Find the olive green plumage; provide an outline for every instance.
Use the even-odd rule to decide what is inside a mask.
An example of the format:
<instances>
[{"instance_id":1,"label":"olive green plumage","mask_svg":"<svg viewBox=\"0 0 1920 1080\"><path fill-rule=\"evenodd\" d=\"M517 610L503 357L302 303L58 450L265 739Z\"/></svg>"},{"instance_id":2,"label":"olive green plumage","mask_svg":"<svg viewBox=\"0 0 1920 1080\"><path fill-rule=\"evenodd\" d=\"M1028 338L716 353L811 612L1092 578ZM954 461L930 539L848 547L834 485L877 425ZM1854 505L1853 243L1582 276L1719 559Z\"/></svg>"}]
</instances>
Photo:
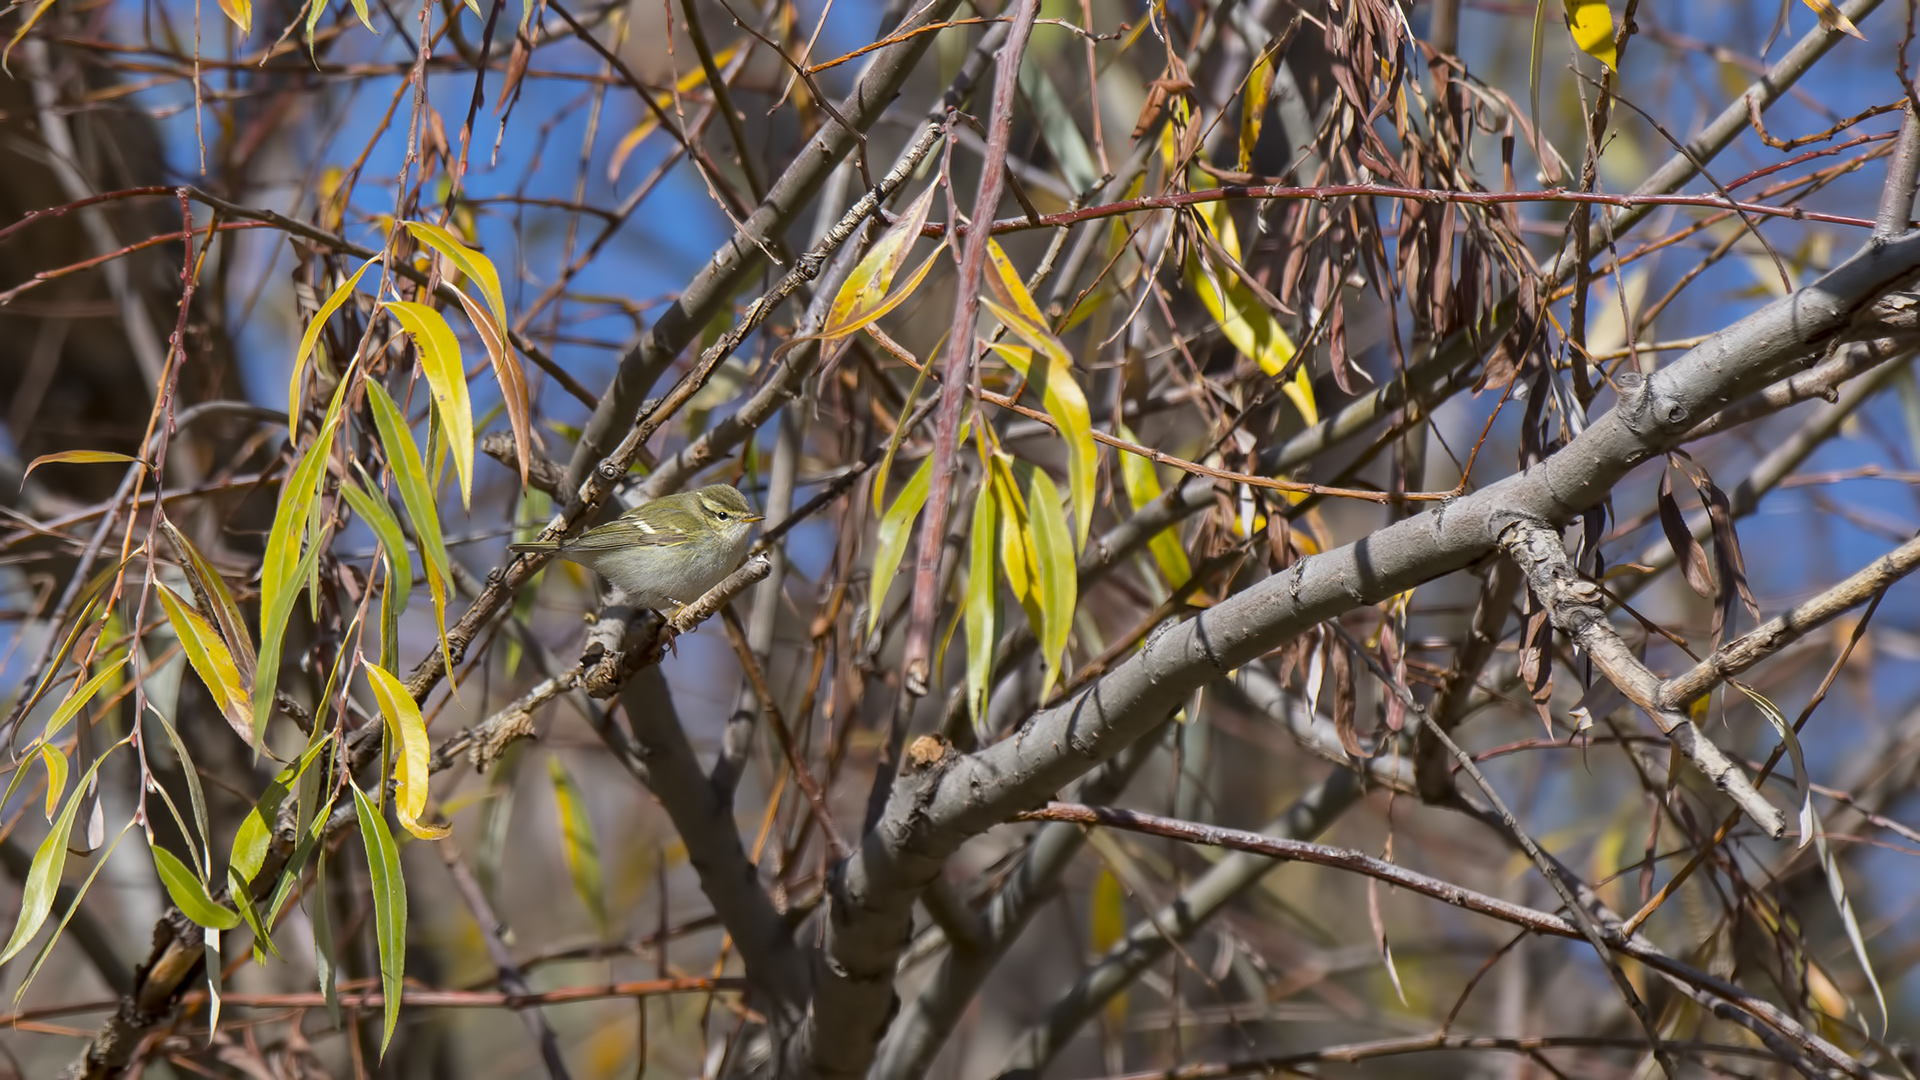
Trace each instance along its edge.
<instances>
[{"instance_id":1,"label":"olive green plumage","mask_svg":"<svg viewBox=\"0 0 1920 1080\"><path fill-rule=\"evenodd\" d=\"M628 603L668 613L698 599L741 565L748 551L752 524L761 520L741 492L724 483L654 499L567 542L543 541L510 545L515 552L557 551L564 558L592 569L625 594Z\"/></svg>"}]
</instances>

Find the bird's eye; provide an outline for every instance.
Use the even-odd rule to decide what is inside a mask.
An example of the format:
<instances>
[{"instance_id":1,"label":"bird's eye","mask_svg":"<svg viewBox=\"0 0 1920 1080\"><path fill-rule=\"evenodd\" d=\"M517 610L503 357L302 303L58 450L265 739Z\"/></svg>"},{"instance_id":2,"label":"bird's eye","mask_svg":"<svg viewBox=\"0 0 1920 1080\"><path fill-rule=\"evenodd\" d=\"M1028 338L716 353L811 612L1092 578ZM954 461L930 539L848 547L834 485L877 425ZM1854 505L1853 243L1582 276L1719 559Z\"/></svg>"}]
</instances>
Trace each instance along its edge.
<instances>
[{"instance_id":1,"label":"bird's eye","mask_svg":"<svg viewBox=\"0 0 1920 1080\"><path fill-rule=\"evenodd\" d=\"M729 515L723 511L714 511L716 518L722 521L729 520Z\"/></svg>"}]
</instances>

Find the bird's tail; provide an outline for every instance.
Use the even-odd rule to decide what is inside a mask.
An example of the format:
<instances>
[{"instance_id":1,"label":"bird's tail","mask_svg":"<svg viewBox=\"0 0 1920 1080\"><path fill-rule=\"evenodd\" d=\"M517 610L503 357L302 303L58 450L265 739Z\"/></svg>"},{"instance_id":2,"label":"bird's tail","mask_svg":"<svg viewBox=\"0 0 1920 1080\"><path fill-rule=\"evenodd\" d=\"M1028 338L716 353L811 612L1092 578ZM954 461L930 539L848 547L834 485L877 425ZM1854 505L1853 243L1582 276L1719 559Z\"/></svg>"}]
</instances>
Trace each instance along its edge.
<instances>
[{"instance_id":1,"label":"bird's tail","mask_svg":"<svg viewBox=\"0 0 1920 1080\"><path fill-rule=\"evenodd\" d=\"M560 546L554 541L536 541L524 543L514 543L509 545L509 550L515 553L534 553L554 551Z\"/></svg>"}]
</instances>

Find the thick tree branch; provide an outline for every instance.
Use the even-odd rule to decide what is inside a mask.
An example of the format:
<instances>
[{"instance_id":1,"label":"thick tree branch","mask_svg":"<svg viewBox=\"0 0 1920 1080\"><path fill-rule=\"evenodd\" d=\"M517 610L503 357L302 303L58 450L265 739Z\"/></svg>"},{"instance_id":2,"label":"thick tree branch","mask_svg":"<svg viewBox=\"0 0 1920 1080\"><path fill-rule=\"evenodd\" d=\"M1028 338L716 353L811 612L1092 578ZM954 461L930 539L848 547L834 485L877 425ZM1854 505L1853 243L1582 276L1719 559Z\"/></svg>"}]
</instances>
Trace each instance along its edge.
<instances>
[{"instance_id":1,"label":"thick tree branch","mask_svg":"<svg viewBox=\"0 0 1920 1080\"><path fill-rule=\"evenodd\" d=\"M1308 558L1152 639L1140 653L1073 699L1035 715L1017 734L974 754L948 757L900 777L884 816L842 871L827 925L824 965L812 1019L816 1041L830 1031L840 1062L864 1064L852 1044L868 1023L821 1028L823 1018L886 1014L894 962L907 939L913 900L957 845L1052 792L1131 742L1205 680L1250 661L1308 628L1354 607L1385 599L1494 553L1501 531L1519 515L1556 523L1570 520L1605 496L1633 467L1674 445L1698 419L1767 384L1845 329L1854 312L1920 265L1920 239L1902 239L1858 254L1818 281L1750 315L1647 379L1566 446L1532 469L1382 529L1353 544Z\"/></svg>"}]
</instances>

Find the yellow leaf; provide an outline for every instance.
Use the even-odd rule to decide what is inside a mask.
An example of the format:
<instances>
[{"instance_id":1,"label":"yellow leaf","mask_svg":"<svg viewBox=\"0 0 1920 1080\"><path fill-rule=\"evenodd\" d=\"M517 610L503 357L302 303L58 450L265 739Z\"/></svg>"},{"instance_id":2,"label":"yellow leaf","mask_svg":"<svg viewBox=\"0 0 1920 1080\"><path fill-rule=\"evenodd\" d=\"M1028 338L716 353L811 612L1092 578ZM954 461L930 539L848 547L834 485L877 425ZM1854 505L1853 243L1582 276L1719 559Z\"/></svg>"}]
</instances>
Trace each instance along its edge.
<instances>
[{"instance_id":1,"label":"yellow leaf","mask_svg":"<svg viewBox=\"0 0 1920 1080\"><path fill-rule=\"evenodd\" d=\"M1153 462L1141 455L1123 452L1119 455L1123 485L1133 510L1139 512L1162 495L1163 491ZM1179 588L1191 575L1190 563L1175 526L1167 526L1149 540L1149 549L1170 588ZM1140 441L1122 424L1118 430L1121 437L1136 444Z\"/></svg>"},{"instance_id":2,"label":"yellow leaf","mask_svg":"<svg viewBox=\"0 0 1920 1080\"><path fill-rule=\"evenodd\" d=\"M251 0L218 0L222 10L239 29L243 37L250 34L251 30L252 7Z\"/></svg>"},{"instance_id":3,"label":"yellow leaf","mask_svg":"<svg viewBox=\"0 0 1920 1080\"><path fill-rule=\"evenodd\" d=\"M369 260L338 286L322 305L304 332L294 359L289 385L288 399L289 407L289 441L297 441L301 396L299 388L305 365L325 324L353 293L358 282L367 269L380 261L378 257ZM321 0L313 0L317 7Z\"/></svg>"},{"instance_id":4,"label":"yellow leaf","mask_svg":"<svg viewBox=\"0 0 1920 1080\"><path fill-rule=\"evenodd\" d=\"M1572 37L1578 48L1604 63L1610 69L1617 70L1617 55L1615 51L1615 22L1605 0L1563 0Z\"/></svg>"},{"instance_id":5,"label":"yellow leaf","mask_svg":"<svg viewBox=\"0 0 1920 1080\"><path fill-rule=\"evenodd\" d=\"M41 744L38 751L48 774L45 809L46 818L50 823L54 820L56 811L63 794L68 774L68 763L65 755L51 745Z\"/></svg>"},{"instance_id":6,"label":"yellow leaf","mask_svg":"<svg viewBox=\"0 0 1920 1080\"><path fill-rule=\"evenodd\" d=\"M409 832L423 839L433 840L449 835L445 826L424 825L418 819L426 810L431 758L431 749L419 707L402 682L377 664L364 663L375 696L388 727L394 750L395 816Z\"/></svg>"},{"instance_id":7,"label":"yellow leaf","mask_svg":"<svg viewBox=\"0 0 1920 1080\"><path fill-rule=\"evenodd\" d=\"M608 925L600 857L591 820L582 791L557 757L549 756L548 761L561 831L562 853L576 892L592 918L595 926L604 934Z\"/></svg>"},{"instance_id":8,"label":"yellow leaf","mask_svg":"<svg viewBox=\"0 0 1920 1080\"><path fill-rule=\"evenodd\" d=\"M939 185L931 185L899 216L854 268L836 295L819 336L828 341L844 337L869 324L899 305L918 287L934 261L931 254L898 291L890 294L894 280L907 258L929 215L933 196Z\"/></svg>"},{"instance_id":9,"label":"yellow leaf","mask_svg":"<svg viewBox=\"0 0 1920 1080\"><path fill-rule=\"evenodd\" d=\"M423 304L391 300L386 306L413 339L450 447L459 479L463 506L470 508L471 480L474 444L472 411L466 384L464 367L459 343L445 319L438 311Z\"/></svg>"},{"instance_id":10,"label":"yellow leaf","mask_svg":"<svg viewBox=\"0 0 1920 1080\"><path fill-rule=\"evenodd\" d=\"M227 722L245 742L254 743L250 696L241 679L231 653L221 636L194 608L162 583L156 590L170 624L191 665L206 686Z\"/></svg>"},{"instance_id":11,"label":"yellow leaf","mask_svg":"<svg viewBox=\"0 0 1920 1080\"><path fill-rule=\"evenodd\" d=\"M1097 476L1098 454L1087 400L1073 376L1072 366L1063 347L1043 349L1049 360L1039 379L1046 412L1054 419L1068 450L1068 472L1076 527L1075 549L1083 548L1089 535ZM993 348L1021 374L1032 379L1031 350L997 343ZM1032 327L992 301L982 299L981 303L1024 339L1031 341ZM1059 346L1059 341L1048 334L1044 338Z\"/></svg>"},{"instance_id":12,"label":"yellow leaf","mask_svg":"<svg viewBox=\"0 0 1920 1080\"><path fill-rule=\"evenodd\" d=\"M1807 7L1816 12L1823 27L1831 31L1835 30L1846 33L1863 41L1867 40L1864 35L1850 19L1829 0L1803 0Z\"/></svg>"},{"instance_id":13,"label":"yellow leaf","mask_svg":"<svg viewBox=\"0 0 1920 1080\"><path fill-rule=\"evenodd\" d=\"M1216 268L1196 243L1186 270L1191 286L1225 336L1242 354L1255 361L1267 375L1278 376L1295 356L1296 348L1273 312L1267 309L1229 268ZM1239 247L1230 216L1222 212L1218 204L1205 204L1197 208L1200 225L1211 232L1224 251L1238 260Z\"/></svg>"},{"instance_id":14,"label":"yellow leaf","mask_svg":"<svg viewBox=\"0 0 1920 1080\"><path fill-rule=\"evenodd\" d=\"M964 615L966 623L968 706L976 730L984 735L994 647L998 575L995 563L998 518L991 477L983 477L976 499L969 544L969 564Z\"/></svg>"},{"instance_id":15,"label":"yellow leaf","mask_svg":"<svg viewBox=\"0 0 1920 1080\"><path fill-rule=\"evenodd\" d=\"M1042 618L1036 629L1045 668L1039 698L1043 703L1056 682L1063 682L1062 672L1077 600L1077 566L1057 488L1044 470L1032 467L1028 470L1027 493L1028 516L1036 571L1034 598Z\"/></svg>"},{"instance_id":16,"label":"yellow leaf","mask_svg":"<svg viewBox=\"0 0 1920 1080\"><path fill-rule=\"evenodd\" d=\"M45 464L70 463L139 463L141 459L123 453L91 450L69 450L39 456L32 460L22 474L21 479L22 483L39 466Z\"/></svg>"},{"instance_id":17,"label":"yellow leaf","mask_svg":"<svg viewBox=\"0 0 1920 1080\"><path fill-rule=\"evenodd\" d=\"M1249 75L1243 95L1238 158L1238 170L1248 172L1252 162L1253 152L1260 136L1274 81L1274 72L1269 51L1263 50Z\"/></svg>"}]
</instances>

